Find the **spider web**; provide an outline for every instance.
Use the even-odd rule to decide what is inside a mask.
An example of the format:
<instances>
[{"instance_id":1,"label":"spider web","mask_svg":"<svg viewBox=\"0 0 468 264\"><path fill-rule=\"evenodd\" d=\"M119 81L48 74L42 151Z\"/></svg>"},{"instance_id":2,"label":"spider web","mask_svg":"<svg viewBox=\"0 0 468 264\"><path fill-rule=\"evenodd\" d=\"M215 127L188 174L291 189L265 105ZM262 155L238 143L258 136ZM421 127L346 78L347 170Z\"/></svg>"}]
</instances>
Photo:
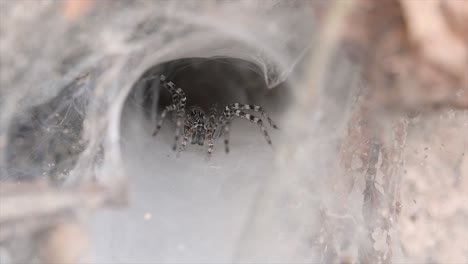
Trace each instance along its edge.
<instances>
[{"instance_id":1,"label":"spider web","mask_svg":"<svg viewBox=\"0 0 468 264\"><path fill-rule=\"evenodd\" d=\"M253 173L264 176L263 168L271 159L262 158L256 170L241 171L252 164L247 160L241 165L239 157L245 148L272 157L272 151L265 144L260 134L241 122L233 128L232 142L240 147L227 157L216 145L215 155L221 160L210 165L199 159L196 148L183 154L183 158L175 159L165 146L171 136L170 131L154 139L149 136L154 124L141 114L141 105L125 103L135 84L147 69L167 61L193 57L206 58L222 57L242 59L250 63L237 66L249 73L253 70L263 77L267 87L272 88L283 82L309 47L310 28L298 19L291 20L288 14L295 12L304 18L310 11L298 2L289 4L273 1L253 4L249 1L235 3L220 1L174 1L133 4L115 1L111 5L96 1L77 18L64 12L65 4L50 2L1 2L0 40L1 83L0 108L0 180L28 181L41 179L63 186L78 186L93 182L111 187L127 177L131 183L131 197L135 203L121 219L127 219L135 212L140 216L147 212L168 212L178 201L147 207L145 201L156 199L142 185L169 188L157 182L166 179L177 179L170 185L181 184L181 194L200 196L196 202L203 203L237 190L229 188L230 175L242 173L246 177ZM213 244L214 239L181 255L171 249L189 247L200 233L178 232L171 234L173 226L154 221L144 232L132 232L131 237L121 237L122 241L138 238L154 240L142 234L154 231L155 226L165 229L167 236L186 241L165 241L171 245L156 252L143 248L134 253L135 248L130 246L118 251L106 248L110 242L107 238L96 241L95 257L97 261L158 260L202 259L208 252L200 249ZM238 228L231 231L229 247L220 244L218 254L212 254L211 259L228 259L242 221L234 221ZM184 208L179 213L166 215L161 221L177 221L186 218L188 212L198 214L203 207ZM125 223L112 220L103 226L109 216L103 216L97 223L99 233L114 232L114 228ZM215 214L228 215L236 214L233 206L231 210L207 212L205 219L214 219ZM208 193L212 199L190 190L207 189L215 191ZM159 201L173 197L174 193L165 193L161 190ZM220 208L222 202L238 196L223 197L213 208ZM240 178L233 184L240 187L247 178ZM183 227L189 229L198 224L201 219ZM244 13L248 19L239 21L237 14ZM254 193L251 188L245 188L251 200ZM245 211L248 206L241 201L239 209ZM194 174L198 175L185 180L178 178ZM209 12L214 6L218 12ZM234 85L230 89L238 93ZM150 162L161 158L161 162ZM124 232L118 235L131 235Z\"/></svg>"},{"instance_id":2,"label":"spider web","mask_svg":"<svg viewBox=\"0 0 468 264\"><path fill-rule=\"evenodd\" d=\"M355 96L362 87L359 69L338 50L330 66L316 106L304 116L288 113L289 99L277 92L285 87L295 94L305 89L296 82L308 74L304 57L314 45L313 11L309 1L262 0L258 1L208 1L95 1L89 6L75 7L79 15L66 13L67 1L0 1L0 181L26 182L40 179L61 187L80 186L93 182L111 189L126 180L129 186L129 207L119 211L100 211L92 221L93 259L96 263L190 262L206 263L242 261L249 262L338 262L340 255L356 259L359 253L396 247L394 260L400 260L398 234L377 230L369 237L363 222L367 210L375 209L372 204L364 204L362 182L352 183L349 190L335 190L341 183L333 169L350 119ZM158 74L158 65L186 58L205 58L197 67L204 68L212 59L237 69L238 74L235 78L218 69L210 69L211 76L200 76L198 87L203 87L205 81L218 82L227 98L244 104L251 99L268 108L281 128L279 132L271 131L273 149L269 147L255 125L236 119L231 128L231 152L225 156L221 140L216 142L212 160L205 162L205 149L190 145L178 159L172 151L173 124L166 124L156 138L151 137L158 114L158 93L149 99L140 83L142 77ZM30 263L34 256L31 243L39 243L27 238L28 244L11 249L0 241L0 262ZM194 79L176 78L194 64L179 64L170 71L179 86L189 89ZM412 143L418 148L438 137L427 135L426 142L417 136L438 126L416 125ZM457 120L466 120L467 113L448 113L442 115L450 127L458 133ZM465 153L459 164L466 164L466 140L461 144L451 142L450 157ZM429 177L436 187L440 181L448 188L468 186L443 180L432 173ZM420 188L419 198L428 192L418 173L409 180ZM452 167L431 156L433 165L452 176ZM417 165L424 158L406 152L401 160ZM252 77L252 72L260 76L271 97L265 96ZM204 102L215 96L201 89L194 92ZM411 202L414 194L411 187L404 186L405 201ZM466 166L460 169L459 181L466 181ZM352 163L354 169L366 166L357 158ZM462 203L454 203L462 214L467 210ZM456 241L459 249L466 245L463 238ZM416 228L408 222L404 222L410 231ZM457 193L462 201L466 190ZM375 164L383 163L377 154ZM245 61L232 63L232 58ZM449 199L440 193L440 200ZM454 226L466 232L466 227ZM452 138L460 137L454 131ZM157 84L151 90L158 91Z\"/></svg>"}]
</instances>

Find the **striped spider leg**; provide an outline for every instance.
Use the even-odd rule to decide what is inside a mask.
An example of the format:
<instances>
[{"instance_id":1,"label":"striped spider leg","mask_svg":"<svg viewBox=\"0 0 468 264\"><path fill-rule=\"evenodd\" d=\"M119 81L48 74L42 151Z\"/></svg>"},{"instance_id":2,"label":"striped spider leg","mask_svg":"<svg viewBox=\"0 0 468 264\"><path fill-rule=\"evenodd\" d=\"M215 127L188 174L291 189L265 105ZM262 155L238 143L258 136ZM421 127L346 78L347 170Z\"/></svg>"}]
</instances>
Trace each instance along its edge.
<instances>
[{"instance_id":1,"label":"striped spider leg","mask_svg":"<svg viewBox=\"0 0 468 264\"><path fill-rule=\"evenodd\" d=\"M219 119L220 127L224 128L225 142L225 147L226 153L229 152L229 134L230 122L234 116L237 116L248 120L253 123L257 124L261 129L266 140L269 145L272 145L272 142L268 133L263 123L262 119L257 117L254 115L246 113L241 110L247 110L257 112L259 112L263 118L267 120L270 126L276 129L279 129L276 125L266 112L259 106L235 103L225 107L223 114Z\"/></svg>"},{"instance_id":2,"label":"striped spider leg","mask_svg":"<svg viewBox=\"0 0 468 264\"><path fill-rule=\"evenodd\" d=\"M171 95L172 99L172 104L168 106L162 111L161 116L159 120L153 133L153 137L158 134L163 124L165 117L168 112L174 111L176 115L176 126L174 142L173 146L173 150L176 150L178 142L179 142L180 132L185 114L186 98L185 94L181 88L177 88L174 83L170 81L166 81L166 77L162 74L160 77L160 83L168 90Z\"/></svg>"},{"instance_id":3,"label":"striped spider leg","mask_svg":"<svg viewBox=\"0 0 468 264\"><path fill-rule=\"evenodd\" d=\"M216 136L217 131L218 119L218 105L214 104L210 109L208 120L208 124L206 134L208 142L208 154L207 158L209 159L211 157L214 144L214 140Z\"/></svg>"},{"instance_id":4,"label":"striped spider leg","mask_svg":"<svg viewBox=\"0 0 468 264\"><path fill-rule=\"evenodd\" d=\"M224 140L225 152L226 154L229 153L229 130L231 122L229 121L227 121L223 128L222 134L224 135Z\"/></svg>"}]
</instances>

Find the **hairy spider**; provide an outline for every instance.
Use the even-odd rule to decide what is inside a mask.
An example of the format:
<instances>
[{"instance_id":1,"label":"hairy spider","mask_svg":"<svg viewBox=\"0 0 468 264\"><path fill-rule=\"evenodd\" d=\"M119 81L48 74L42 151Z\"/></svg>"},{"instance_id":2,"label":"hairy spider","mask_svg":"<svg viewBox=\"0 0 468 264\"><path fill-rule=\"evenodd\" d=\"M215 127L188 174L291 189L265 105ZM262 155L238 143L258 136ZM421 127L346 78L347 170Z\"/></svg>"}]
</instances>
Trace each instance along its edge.
<instances>
[{"instance_id":1,"label":"hairy spider","mask_svg":"<svg viewBox=\"0 0 468 264\"><path fill-rule=\"evenodd\" d=\"M177 88L173 82L167 81L165 76L161 74L160 79L161 84L168 90L172 98L172 103L164 108L158 121L152 136L156 136L160 130L167 113L171 112L175 112L176 128L173 150L177 150L182 124L183 122L183 139L179 149L178 153L185 150L187 142L191 139L191 144L197 144L204 147L206 140L208 144L208 158L211 157L215 139L224 136L225 153L229 153L229 131L231 122L234 117L238 117L246 119L258 125L262 131L265 138L268 144L272 146L272 142L264 125L262 118L266 119L271 127L278 128L261 106L236 103L225 106L224 111L220 116L218 113L218 106L214 104L207 115L203 109L197 106L191 106L186 111L186 97L184 92L181 88ZM245 110L261 113L262 119L256 116L245 112Z\"/></svg>"}]
</instances>

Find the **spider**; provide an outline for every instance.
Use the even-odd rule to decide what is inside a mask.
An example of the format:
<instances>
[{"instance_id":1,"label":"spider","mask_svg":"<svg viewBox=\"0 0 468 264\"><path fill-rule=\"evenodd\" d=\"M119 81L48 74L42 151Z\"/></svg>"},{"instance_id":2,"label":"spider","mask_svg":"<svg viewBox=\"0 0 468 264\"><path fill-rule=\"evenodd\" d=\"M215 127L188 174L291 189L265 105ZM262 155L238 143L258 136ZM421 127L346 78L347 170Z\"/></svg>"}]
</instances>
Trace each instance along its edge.
<instances>
[{"instance_id":1,"label":"spider","mask_svg":"<svg viewBox=\"0 0 468 264\"><path fill-rule=\"evenodd\" d=\"M225 152L229 153L229 131L231 122L234 117L238 117L246 119L253 123L257 124L262 131L265 138L268 144L272 146L272 142L262 119L252 114L246 113L245 110L260 113L263 118L267 120L270 126L278 130L278 128L273 121L261 106L236 103L225 106L224 111L221 115L218 112L218 107L216 103L211 107L208 114L201 108L197 106L191 106L186 111L186 103L187 99L184 92L181 88L177 88L173 82L167 81L165 76L161 75L159 79L162 86L168 90L172 98L172 103L164 108L158 121L155 129L152 135L156 137L162 126L167 113L171 112L175 112L176 127L173 148L176 152L183 124L183 139L178 151L179 153L185 150L188 141L191 140L191 144L197 144L204 147L206 140L208 147L207 153L209 158L211 157L214 145L214 140L224 135Z\"/></svg>"}]
</instances>

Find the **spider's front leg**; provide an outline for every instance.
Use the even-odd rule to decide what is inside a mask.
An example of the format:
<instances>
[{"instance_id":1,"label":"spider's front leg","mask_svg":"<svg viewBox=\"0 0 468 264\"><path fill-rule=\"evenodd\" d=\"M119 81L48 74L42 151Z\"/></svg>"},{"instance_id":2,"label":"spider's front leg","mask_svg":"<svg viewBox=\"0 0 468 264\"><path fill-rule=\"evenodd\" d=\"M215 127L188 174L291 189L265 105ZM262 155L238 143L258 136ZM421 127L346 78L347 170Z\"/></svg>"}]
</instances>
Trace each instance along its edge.
<instances>
[{"instance_id":1,"label":"spider's front leg","mask_svg":"<svg viewBox=\"0 0 468 264\"><path fill-rule=\"evenodd\" d=\"M183 123L185 116L185 111L186 110L182 109L178 111L177 110L176 121L176 127L174 140L173 149L175 152L177 149L177 145L179 141L181 129L183 127Z\"/></svg>"},{"instance_id":2,"label":"spider's front leg","mask_svg":"<svg viewBox=\"0 0 468 264\"><path fill-rule=\"evenodd\" d=\"M223 128L224 129L223 136L224 134L224 138L225 152L226 154L229 153L229 136L230 122L226 122L226 123Z\"/></svg>"},{"instance_id":3,"label":"spider's front leg","mask_svg":"<svg viewBox=\"0 0 468 264\"><path fill-rule=\"evenodd\" d=\"M172 97L173 104L177 104L178 109L185 109L187 99L184 91L180 88L176 87L176 85L171 81L167 81L165 76L161 74L160 78L160 82L170 93Z\"/></svg>"},{"instance_id":4,"label":"spider's front leg","mask_svg":"<svg viewBox=\"0 0 468 264\"><path fill-rule=\"evenodd\" d=\"M224 116L221 116L218 124L216 129L213 133L213 137L216 138L223 136L224 136L224 140L225 152L227 155L229 152L229 138L230 126L231 122L227 119L226 118L225 119L226 115L222 115ZM230 119L233 117L231 116L228 118Z\"/></svg>"},{"instance_id":5,"label":"spider's front leg","mask_svg":"<svg viewBox=\"0 0 468 264\"><path fill-rule=\"evenodd\" d=\"M217 110L218 106L219 105L215 104L211 107L208 121L208 125L206 135L207 133L208 146L208 150L207 155L208 153L207 159L211 158L214 145L214 139L216 135L218 125L217 120L218 116L218 112Z\"/></svg>"},{"instance_id":6,"label":"spider's front leg","mask_svg":"<svg viewBox=\"0 0 468 264\"><path fill-rule=\"evenodd\" d=\"M214 137L214 131L208 131L207 133L208 145L207 158L211 158L212 154L212 152L214 145L213 139Z\"/></svg>"},{"instance_id":7,"label":"spider's front leg","mask_svg":"<svg viewBox=\"0 0 468 264\"><path fill-rule=\"evenodd\" d=\"M186 149L187 141L188 143L189 138L191 138L193 133L193 127L185 127L184 130L184 134L182 143L177 154L178 154Z\"/></svg>"},{"instance_id":8,"label":"spider's front leg","mask_svg":"<svg viewBox=\"0 0 468 264\"><path fill-rule=\"evenodd\" d=\"M208 159L211 158L214 145L214 140L216 136L217 132L217 130L216 125L218 124L214 124L208 128L206 133L207 135L208 146L207 157Z\"/></svg>"},{"instance_id":9,"label":"spider's front leg","mask_svg":"<svg viewBox=\"0 0 468 264\"><path fill-rule=\"evenodd\" d=\"M163 124L165 118L167 114L168 113L176 110L177 108L177 106L175 104L167 106L165 109L164 108L161 114L160 118L157 123L156 127L152 135L153 137L157 135L159 132Z\"/></svg>"}]
</instances>

